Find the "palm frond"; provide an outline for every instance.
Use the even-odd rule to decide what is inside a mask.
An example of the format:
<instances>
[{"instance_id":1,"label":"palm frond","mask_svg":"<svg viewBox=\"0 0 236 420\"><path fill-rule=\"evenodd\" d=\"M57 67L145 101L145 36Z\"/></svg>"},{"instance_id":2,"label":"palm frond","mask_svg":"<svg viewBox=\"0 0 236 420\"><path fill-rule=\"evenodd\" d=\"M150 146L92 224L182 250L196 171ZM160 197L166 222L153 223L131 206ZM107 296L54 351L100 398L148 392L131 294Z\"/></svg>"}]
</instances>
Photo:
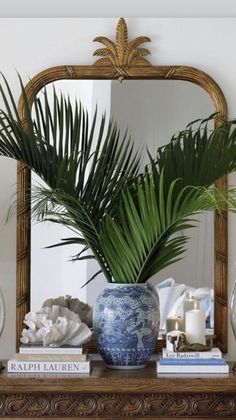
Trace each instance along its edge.
<instances>
[{"instance_id":1,"label":"palm frond","mask_svg":"<svg viewBox=\"0 0 236 420\"><path fill-rule=\"evenodd\" d=\"M165 190L168 191L169 187L173 180L177 179L181 180L176 191L177 194L186 185L199 186L209 186L222 177L234 171L236 167L236 131L235 122L225 123L220 127L212 130L209 129L209 123L212 119L212 115L195 127L196 121L190 124L182 131L173 137L170 143L158 149L156 159L150 157L155 177L159 178L161 172L165 168Z\"/></svg>"},{"instance_id":2,"label":"palm frond","mask_svg":"<svg viewBox=\"0 0 236 420\"><path fill-rule=\"evenodd\" d=\"M64 246L67 245L72 245L76 244L80 245L84 245L84 247L80 253L78 254L79 256L86 251L87 251L88 247L87 248L86 241L82 238L75 237L71 238L62 238L60 243L55 244L47 246L46 245L46 249L47 249Z\"/></svg>"},{"instance_id":3,"label":"palm frond","mask_svg":"<svg viewBox=\"0 0 236 420\"><path fill-rule=\"evenodd\" d=\"M202 211L224 208L228 201L227 194L212 187L196 187L186 186L176 193L180 180L174 180L170 185L167 195L164 194L165 182L165 171L163 170L160 175L158 185L154 180L154 175L152 171L147 172L132 186L132 190L126 189L124 193L118 216L116 220L107 215L100 234L100 244L113 276L113 282L132 283L143 283L159 271L182 258L188 239L186 235L174 237L177 232L194 227L197 223L192 216ZM230 193L233 201L236 197L236 192L234 188Z\"/></svg>"}]
</instances>

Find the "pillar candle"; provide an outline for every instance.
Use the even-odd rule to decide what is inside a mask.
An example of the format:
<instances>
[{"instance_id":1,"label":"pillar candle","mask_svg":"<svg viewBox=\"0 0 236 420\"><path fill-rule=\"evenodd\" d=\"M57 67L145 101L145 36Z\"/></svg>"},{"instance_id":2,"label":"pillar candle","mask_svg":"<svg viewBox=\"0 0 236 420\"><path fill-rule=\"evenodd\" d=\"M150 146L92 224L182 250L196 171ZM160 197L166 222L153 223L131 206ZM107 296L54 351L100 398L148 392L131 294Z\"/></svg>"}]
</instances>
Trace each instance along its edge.
<instances>
[{"instance_id":1,"label":"pillar candle","mask_svg":"<svg viewBox=\"0 0 236 420\"><path fill-rule=\"evenodd\" d=\"M199 303L196 299L192 298L191 292L187 293L186 292L186 296L183 302L183 310L184 326L185 331L186 329L186 312L191 310L195 308L199 308Z\"/></svg>"},{"instance_id":2,"label":"pillar candle","mask_svg":"<svg viewBox=\"0 0 236 420\"><path fill-rule=\"evenodd\" d=\"M205 330L205 316L204 312L199 309L195 308L191 310L186 312L185 317L185 330L187 338L187 339L191 344L194 343L206 344L205 335L206 331Z\"/></svg>"},{"instance_id":3,"label":"pillar candle","mask_svg":"<svg viewBox=\"0 0 236 420\"><path fill-rule=\"evenodd\" d=\"M194 309L196 305L196 309L197 308L199 307L199 303L196 299L192 297L191 293L189 292L190 293L186 293L186 298L184 299L183 306L183 310L184 314L188 311Z\"/></svg>"},{"instance_id":4,"label":"pillar candle","mask_svg":"<svg viewBox=\"0 0 236 420\"><path fill-rule=\"evenodd\" d=\"M184 319L181 317L171 316L173 317L168 317L166 320L166 333L170 332L171 331L175 330L176 322L178 323L178 329L184 331Z\"/></svg>"}]
</instances>

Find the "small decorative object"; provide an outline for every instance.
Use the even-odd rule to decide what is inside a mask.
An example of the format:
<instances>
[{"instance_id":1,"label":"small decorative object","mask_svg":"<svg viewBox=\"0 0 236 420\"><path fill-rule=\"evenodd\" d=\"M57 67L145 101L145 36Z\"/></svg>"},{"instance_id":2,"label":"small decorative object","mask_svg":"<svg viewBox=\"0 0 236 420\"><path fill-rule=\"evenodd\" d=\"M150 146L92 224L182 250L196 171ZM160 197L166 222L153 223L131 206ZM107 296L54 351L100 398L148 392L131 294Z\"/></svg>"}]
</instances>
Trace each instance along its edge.
<instances>
[{"instance_id":1,"label":"small decorative object","mask_svg":"<svg viewBox=\"0 0 236 420\"><path fill-rule=\"evenodd\" d=\"M166 333L167 333L174 330L176 326L176 321L178 325L178 329L180 329L182 331L184 331L185 328L184 323L184 318L175 316L171 316L173 317L168 317L166 320Z\"/></svg>"},{"instance_id":2,"label":"small decorative object","mask_svg":"<svg viewBox=\"0 0 236 420\"><path fill-rule=\"evenodd\" d=\"M197 309L197 303L195 303L194 307L195 308L191 310L186 312L185 317L185 330L187 338L190 343L199 343L203 345L207 344L206 343L205 336L205 316L204 312L199 309Z\"/></svg>"},{"instance_id":3,"label":"small decorative object","mask_svg":"<svg viewBox=\"0 0 236 420\"><path fill-rule=\"evenodd\" d=\"M21 342L25 344L31 343L32 344L41 344L44 346L60 347L64 345L80 346L91 340L92 333L88 326L80 320L79 316L65 307L57 305L54 305L50 307L43 306L39 312L30 312L26 314L24 322L29 329L23 329L22 333Z\"/></svg>"},{"instance_id":4,"label":"small decorative object","mask_svg":"<svg viewBox=\"0 0 236 420\"><path fill-rule=\"evenodd\" d=\"M58 305L62 307L66 307L78 315L81 321L90 327L92 327L92 323L93 309L89 304L83 302L76 298L72 298L69 294L65 296L60 296L57 298L51 298L46 300L42 305L42 308L46 306L50 307L54 305Z\"/></svg>"},{"instance_id":5,"label":"small decorative object","mask_svg":"<svg viewBox=\"0 0 236 420\"><path fill-rule=\"evenodd\" d=\"M179 328L178 322L176 322L175 325L175 330L168 332L166 336L166 349L169 351L176 351L177 344L179 339L179 336L184 334L183 331L180 331Z\"/></svg>"},{"instance_id":6,"label":"small decorative object","mask_svg":"<svg viewBox=\"0 0 236 420\"><path fill-rule=\"evenodd\" d=\"M156 341L158 336L159 320L159 299L157 293L147 284L109 284L105 290L98 297L94 310L94 316L93 327L98 349L106 363L110 367L117 369L135 369L144 367L155 349Z\"/></svg>"},{"instance_id":7,"label":"small decorative object","mask_svg":"<svg viewBox=\"0 0 236 420\"><path fill-rule=\"evenodd\" d=\"M176 347L175 351L178 352L195 352L210 351L213 347L213 340L214 336L206 336L206 340L207 342L205 345L200 343L189 343L187 339L186 334L182 333L181 333L178 338Z\"/></svg>"}]
</instances>

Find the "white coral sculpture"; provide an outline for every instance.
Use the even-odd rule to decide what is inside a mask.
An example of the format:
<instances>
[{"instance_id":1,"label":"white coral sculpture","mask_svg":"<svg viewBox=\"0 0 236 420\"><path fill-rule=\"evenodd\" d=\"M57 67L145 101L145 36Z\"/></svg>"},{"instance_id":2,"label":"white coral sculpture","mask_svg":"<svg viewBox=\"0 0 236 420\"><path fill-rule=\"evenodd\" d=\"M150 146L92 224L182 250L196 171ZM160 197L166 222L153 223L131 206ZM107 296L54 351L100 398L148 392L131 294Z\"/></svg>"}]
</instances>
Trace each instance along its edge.
<instances>
[{"instance_id":1,"label":"white coral sculpture","mask_svg":"<svg viewBox=\"0 0 236 420\"><path fill-rule=\"evenodd\" d=\"M28 328L23 330L21 340L22 344L39 344L44 346L59 347L66 345L79 346L91 340L92 332L86 324L82 322L79 316L64 306L56 305L52 305L51 307L47 306L42 307L38 312L30 312L26 314L24 322Z\"/></svg>"}]
</instances>

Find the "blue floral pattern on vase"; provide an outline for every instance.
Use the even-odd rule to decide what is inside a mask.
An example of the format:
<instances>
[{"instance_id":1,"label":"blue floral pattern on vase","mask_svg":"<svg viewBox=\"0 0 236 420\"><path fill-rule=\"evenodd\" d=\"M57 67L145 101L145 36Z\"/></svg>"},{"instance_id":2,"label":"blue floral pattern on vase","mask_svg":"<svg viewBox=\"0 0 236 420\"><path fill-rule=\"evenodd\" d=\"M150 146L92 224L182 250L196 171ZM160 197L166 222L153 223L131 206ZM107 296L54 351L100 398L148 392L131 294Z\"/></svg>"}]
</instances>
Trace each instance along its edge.
<instances>
[{"instance_id":1,"label":"blue floral pattern on vase","mask_svg":"<svg viewBox=\"0 0 236 420\"><path fill-rule=\"evenodd\" d=\"M115 368L137 368L144 367L154 351L158 335L160 315L159 312L159 301L157 292L151 288L148 284L136 285L111 284L100 294L94 308L94 321L93 319L94 332L99 352L108 366Z\"/></svg>"}]
</instances>

